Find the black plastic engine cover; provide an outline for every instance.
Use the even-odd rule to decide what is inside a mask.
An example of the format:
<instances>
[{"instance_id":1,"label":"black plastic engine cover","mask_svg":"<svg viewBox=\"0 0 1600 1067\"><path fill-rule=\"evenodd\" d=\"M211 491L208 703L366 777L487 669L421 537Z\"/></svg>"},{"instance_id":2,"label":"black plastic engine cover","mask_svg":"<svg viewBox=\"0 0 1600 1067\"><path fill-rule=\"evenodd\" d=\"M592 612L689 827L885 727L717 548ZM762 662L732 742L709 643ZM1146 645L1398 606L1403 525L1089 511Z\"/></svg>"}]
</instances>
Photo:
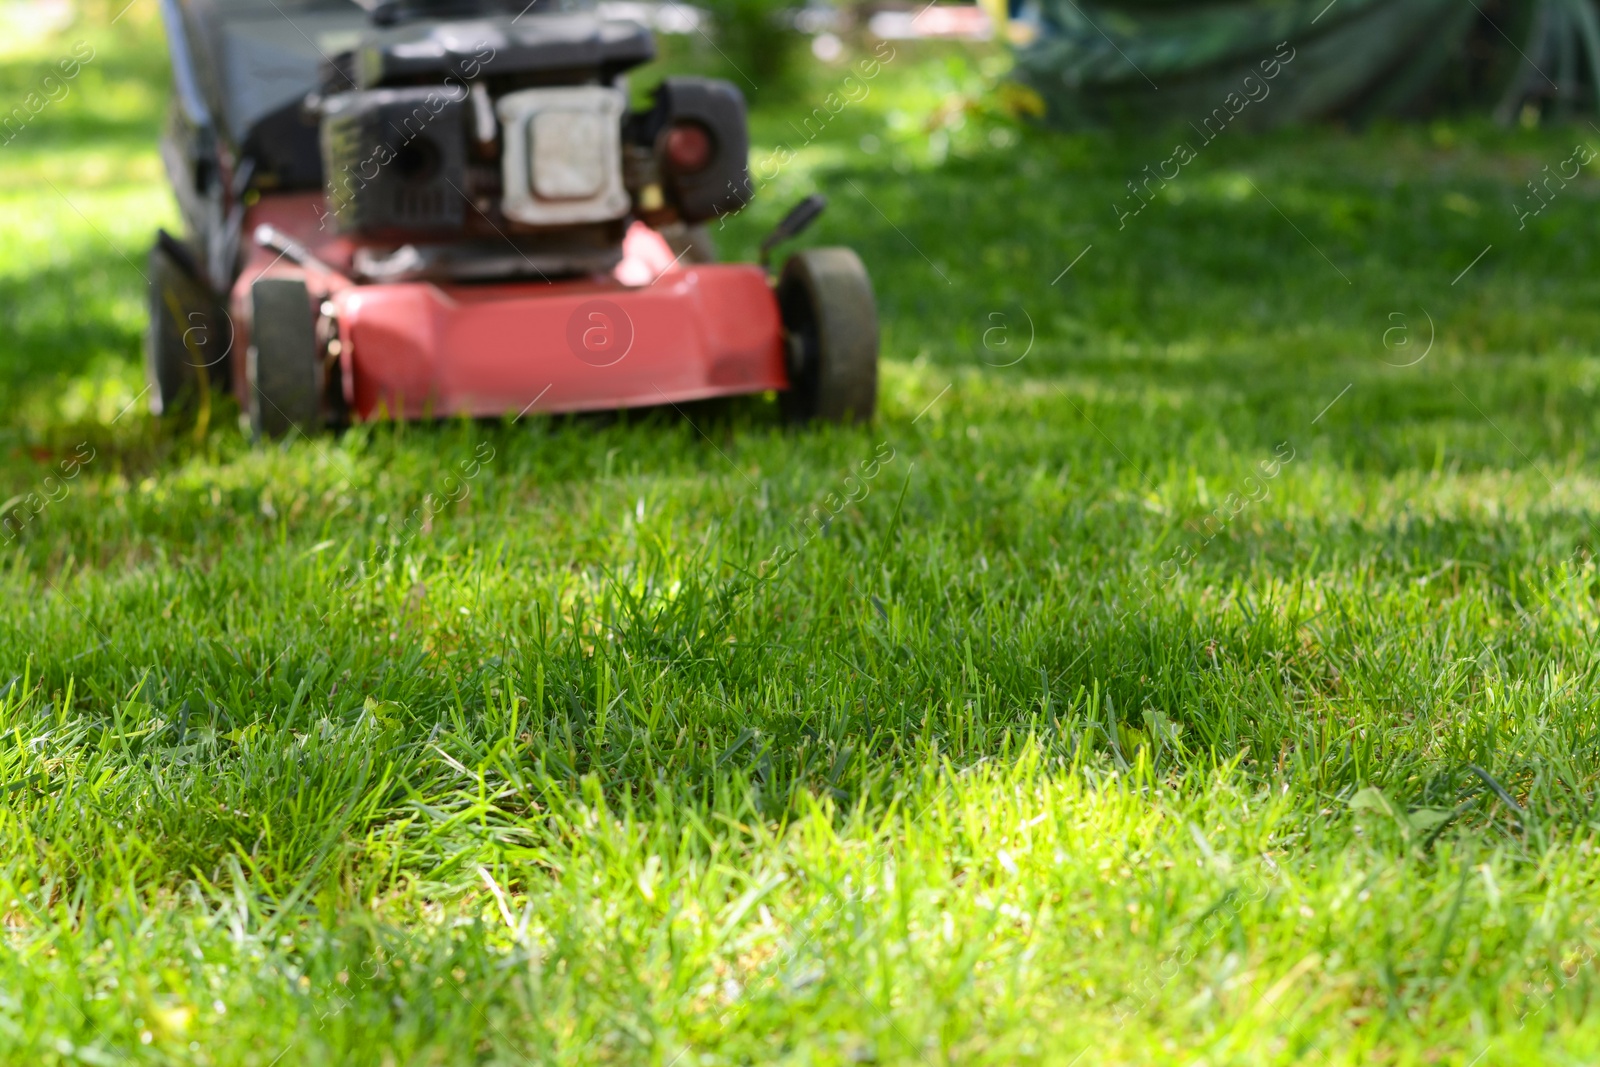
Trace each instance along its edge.
<instances>
[{"instance_id":1,"label":"black plastic engine cover","mask_svg":"<svg viewBox=\"0 0 1600 1067\"><path fill-rule=\"evenodd\" d=\"M424 81L453 84L485 78L522 86L544 82L576 84L597 77L606 85L618 74L655 57L654 41L649 31L633 21L603 19L588 13L575 12L416 23L368 31L348 61L348 74L360 88L413 84Z\"/></svg>"},{"instance_id":2,"label":"black plastic engine cover","mask_svg":"<svg viewBox=\"0 0 1600 1067\"><path fill-rule=\"evenodd\" d=\"M672 126L684 122L699 124L710 136L712 156L704 167L692 173L677 173L668 160L661 163L666 198L684 220L693 224L737 211L749 202L753 193L748 171L749 139L745 100L739 89L727 81L694 77L665 78L656 92L654 109L645 116L647 135L658 144Z\"/></svg>"},{"instance_id":3,"label":"black plastic engine cover","mask_svg":"<svg viewBox=\"0 0 1600 1067\"><path fill-rule=\"evenodd\" d=\"M323 99L321 130L323 164L330 209L342 231L370 235L460 231L465 219L466 90L455 92L441 86L344 93Z\"/></svg>"}]
</instances>

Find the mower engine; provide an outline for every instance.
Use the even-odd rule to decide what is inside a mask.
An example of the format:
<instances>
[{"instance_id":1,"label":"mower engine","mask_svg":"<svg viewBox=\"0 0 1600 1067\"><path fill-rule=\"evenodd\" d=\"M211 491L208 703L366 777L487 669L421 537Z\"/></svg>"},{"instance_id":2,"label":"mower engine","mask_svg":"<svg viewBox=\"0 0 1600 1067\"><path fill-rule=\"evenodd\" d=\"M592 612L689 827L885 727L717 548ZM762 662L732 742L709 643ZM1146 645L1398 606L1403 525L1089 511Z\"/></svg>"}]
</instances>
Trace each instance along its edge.
<instances>
[{"instance_id":1,"label":"mower engine","mask_svg":"<svg viewBox=\"0 0 1600 1067\"><path fill-rule=\"evenodd\" d=\"M653 57L653 40L644 27L583 14L549 14L523 20L512 16L375 29L325 68L321 93L309 101L318 118L329 213L358 247L351 265L358 276L372 280L423 278L474 279L585 274L609 270L620 260L628 220L636 217L655 227L692 225L740 208L749 200L745 103L739 90L727 82L697 78L667 79L646 112L630 112L625 71Z\"/></svg>"}]
</instances>

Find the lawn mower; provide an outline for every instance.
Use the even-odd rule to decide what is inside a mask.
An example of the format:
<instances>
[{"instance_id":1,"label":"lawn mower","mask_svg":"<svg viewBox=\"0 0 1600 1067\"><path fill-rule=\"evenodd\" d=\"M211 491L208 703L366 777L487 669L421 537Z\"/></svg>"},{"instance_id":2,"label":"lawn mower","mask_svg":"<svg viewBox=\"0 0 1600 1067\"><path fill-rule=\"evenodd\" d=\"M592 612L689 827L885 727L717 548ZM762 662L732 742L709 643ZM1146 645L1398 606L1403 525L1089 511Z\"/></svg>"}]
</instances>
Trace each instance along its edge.
<instances>
[{"instance_id":1,"label":"lawn mower","mask_svg":"<svg viewBox=\"0 0 1600 1067\"><path fill-rule=\"evenodd\" d=\"M654 406L775 390L787 419L868 420L876 405L878 330L871 284L855 252L837 247L800 250L770 279L766 256L777 243L798 235L823 209L821 196L804 199L762 244L762 264L717 263L707 225L751 199L745 100L734 84L700 77L666 77L643 110L631 107L626 72L655 56L648 29L562 0L361 0L162 0L175 92L162 152L187 235L160 233L149 257L150 327L145 351L152 409L161 414L226 383L258 436L275 437L377 418L496 417Z\"/></svg>"}]
</instances>

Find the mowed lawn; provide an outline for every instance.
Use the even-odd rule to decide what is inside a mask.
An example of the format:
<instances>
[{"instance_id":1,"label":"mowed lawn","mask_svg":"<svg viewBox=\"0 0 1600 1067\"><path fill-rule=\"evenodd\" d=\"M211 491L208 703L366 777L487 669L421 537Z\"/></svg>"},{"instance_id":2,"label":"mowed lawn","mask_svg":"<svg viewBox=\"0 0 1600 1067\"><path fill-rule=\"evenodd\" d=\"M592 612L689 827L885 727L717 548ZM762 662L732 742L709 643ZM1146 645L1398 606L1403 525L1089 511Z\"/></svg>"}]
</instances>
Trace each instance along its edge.
<instances>
[{"instance_id":1,"label":"mowed lawn","mask_svg":"<svg viewBox=\"0 0 1600 1067\"><path fill-rule=\"evenodd\" d=\"M1600 1055L1596 547L1600 294L1593 170L1528 191L1600 135L1587 125L1503 132L1477 122L1217 137L1136 217L1127 185L1192 133L1051 136L1004 116L1000 53L904 46L807 145L800 125L851 70L820 66L789 93L754 91L756 159L794 150L752 210L718 234L727 256L746 257L791 202L819 188L833 204L806 244L851 243L872 269L883 319L882 412L869 428L784 430L770 398L623 417L365 426L340 436L253 447L222 399L205 424L158 425L139 401L144 250L174 214L154 150L167 77L154 4L40 37L13 30L0 69L7 110L80 38L98 50L62 98L0 150L0 499L25 523L0 552L0 1062L310 1064L1585 1063Z\"/></svg>"}]
</instances>

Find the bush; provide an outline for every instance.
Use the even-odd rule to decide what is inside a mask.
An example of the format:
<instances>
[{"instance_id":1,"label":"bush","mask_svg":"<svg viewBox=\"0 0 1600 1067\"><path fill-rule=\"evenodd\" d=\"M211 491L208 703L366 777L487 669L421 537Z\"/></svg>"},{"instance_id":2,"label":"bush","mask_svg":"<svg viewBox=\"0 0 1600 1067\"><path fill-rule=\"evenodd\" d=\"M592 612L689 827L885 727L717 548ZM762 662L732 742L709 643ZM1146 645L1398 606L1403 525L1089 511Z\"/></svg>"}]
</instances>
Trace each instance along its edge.
<instances>
[{"instance_id":1,"label":"bush","mask_svg":"<svg viewBox=\"0 0 1600 1067\"><path fill-rule=\"evenodd\" d=\"M759 92L780 93L792 89L797 82L805 38L794 26L795 7L780 0L707 0L699 6L710 12L713 22L711 36L723 59L734 69L733 76L750 95Z\"/></svg>"}]
</instances>

